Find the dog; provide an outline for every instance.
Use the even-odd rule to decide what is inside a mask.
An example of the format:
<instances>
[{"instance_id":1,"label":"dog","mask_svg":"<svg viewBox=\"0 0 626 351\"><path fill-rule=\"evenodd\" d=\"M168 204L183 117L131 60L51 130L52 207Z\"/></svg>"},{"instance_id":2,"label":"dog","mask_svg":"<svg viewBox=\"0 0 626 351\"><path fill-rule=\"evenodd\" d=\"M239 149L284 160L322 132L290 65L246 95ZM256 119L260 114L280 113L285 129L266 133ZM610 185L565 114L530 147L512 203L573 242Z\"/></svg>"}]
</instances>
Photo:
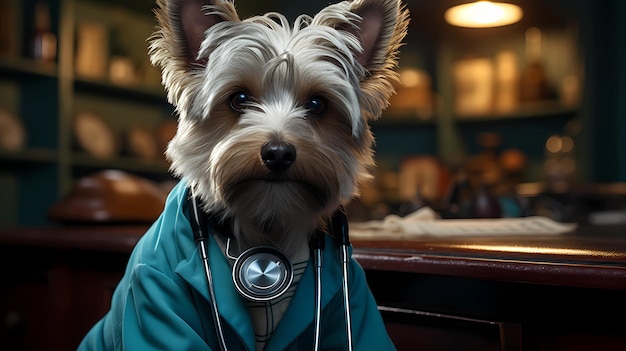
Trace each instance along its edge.
<instances>
[{"instance_id":1,"label":"dog","mask_svg":"<svg viewBox=\"0 0 626 351\"><path fill-rule=\"evenodd\" d=\"M78 350L215 350L219 349L240 350L394 350L359 264L349 257L347 275L341 276L341 251L330 236L338 237L333 222L350 200L359 195L359 186L372 178L374 138L368 123L380 117L393 91L399 51L408 26L409 12L398 0L353 0L328 5L314 16L300 15L291 26L286 17L276 12L240 20L233 0L157 0L156 17L159 25L150 40L149 55L152 63L161 68L163 85L178 117L178 130L165 151L173 173L181 180L168 197L163 213L137 244L113 297L111 309L86 335ZM259 297L239 287L238 275L245 266L251 272L261 260L287 276L278 280L284 288L279 294ZM260 260L247 264L240 258L248 254ZM316 241L325 251L310 251L310 243ZM342 280L347 280L350 290L342 295ZM200 239L195 233L210 232ZM251 288L266 289L253 282ZM254 252L258 247L273 251Z\"/></svg>"}]
</instances>

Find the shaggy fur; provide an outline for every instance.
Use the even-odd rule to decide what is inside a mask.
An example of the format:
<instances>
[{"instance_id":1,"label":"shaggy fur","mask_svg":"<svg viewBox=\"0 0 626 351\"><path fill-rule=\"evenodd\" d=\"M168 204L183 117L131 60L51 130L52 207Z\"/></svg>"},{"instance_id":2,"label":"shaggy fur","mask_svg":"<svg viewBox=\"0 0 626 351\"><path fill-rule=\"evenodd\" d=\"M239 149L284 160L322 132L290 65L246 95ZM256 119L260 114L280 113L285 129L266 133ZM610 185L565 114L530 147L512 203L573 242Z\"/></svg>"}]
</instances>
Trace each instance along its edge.
<instances>
[{"instance_id":1,"label":"shaggy fur","mask_svg":"<svg viewBox=\"0 0 626 351\"><path fill-rule=\"evenodd\" d=\"M346 1L326 7L313 17L301 15L291 27L286 18L276 13L240 20L231 0L158 0L157 18L160 26L151 39L150 56L153 63L161 67L163 83L179 117L178 131L166 150L174 174L185 178L191 185L193 194L202 198L206 211L232 219L234 234L242 248L263 244L276 246L291 255L308 242L310 235L325 223L335 210L358 194L359 184L370 177L373 161L372 147L374 140L367 122L379 118L393 91L392 82L396 77L397 54L408 25L408 13L397 0L364 0ZM261 161L260 150L268 142L292 144L295 149L295 162L285 171L273 172ZM325 107L318 111L313 106L320 103Z\"/></svg>"}]
</instances>

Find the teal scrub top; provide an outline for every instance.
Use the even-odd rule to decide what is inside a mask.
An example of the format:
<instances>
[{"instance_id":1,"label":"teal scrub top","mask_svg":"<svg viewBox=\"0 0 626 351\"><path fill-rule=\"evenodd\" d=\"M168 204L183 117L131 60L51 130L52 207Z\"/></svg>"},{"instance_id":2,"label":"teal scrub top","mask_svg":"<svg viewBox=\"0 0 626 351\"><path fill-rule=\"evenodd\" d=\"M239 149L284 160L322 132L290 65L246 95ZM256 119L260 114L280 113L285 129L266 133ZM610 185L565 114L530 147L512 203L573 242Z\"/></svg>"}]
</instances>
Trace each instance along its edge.
<instances>
[{"instance_id":1,"label":"teal scrub top","mask_svg":"<svg viewBox=\"0 0 626 351\"><path fill-rule=\"evenodd\" d=\"M110 310L87 334L78 347L78 351L115 350L147 351L152 350L184 351L219 350L210 308L208 289L203 267L190 225L186 199L188 190L185 181L181 181L169 195L163 212L137 244L129 260L125 274L114 292ZM230 265L215 241L210 237L208 251L215 289L216 299L223 324L228 350L255 350L254 331L245 300L237 291L232 281ZM265 351L292 350L312 350L314 334L314 279L313 264L309 262L288 308L265 347ZM376 303L367 285L363 269L351 257L349 267L349 277L354 351L375 351L396 350L387 333ZM325 248L323 252L321 350L345 350L347 338L341 287L341 268L338 249L327 234Z\"/></svg>"}]
</instances>

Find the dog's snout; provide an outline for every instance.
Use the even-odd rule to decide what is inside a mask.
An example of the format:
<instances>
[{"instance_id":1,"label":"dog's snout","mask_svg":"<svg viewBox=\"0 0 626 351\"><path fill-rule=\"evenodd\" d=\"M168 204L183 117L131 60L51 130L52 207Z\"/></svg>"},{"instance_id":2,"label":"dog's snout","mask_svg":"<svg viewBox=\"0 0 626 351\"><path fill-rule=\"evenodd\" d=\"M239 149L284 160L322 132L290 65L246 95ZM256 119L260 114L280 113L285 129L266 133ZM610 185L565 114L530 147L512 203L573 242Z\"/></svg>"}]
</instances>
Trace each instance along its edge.
<instances>
[{"instance_id":1,"label":"dog's snout","mask_svg":"<svg viewBox=\"0 0 626 351\"><path fill-rule=\"evenodd\" d=\"M292 144L284 142L266 142L261 149L261 158L265 166L273 172L282 172L287 170L293 163L296 159L296 149Z\"/></svg>"}]
</instances>

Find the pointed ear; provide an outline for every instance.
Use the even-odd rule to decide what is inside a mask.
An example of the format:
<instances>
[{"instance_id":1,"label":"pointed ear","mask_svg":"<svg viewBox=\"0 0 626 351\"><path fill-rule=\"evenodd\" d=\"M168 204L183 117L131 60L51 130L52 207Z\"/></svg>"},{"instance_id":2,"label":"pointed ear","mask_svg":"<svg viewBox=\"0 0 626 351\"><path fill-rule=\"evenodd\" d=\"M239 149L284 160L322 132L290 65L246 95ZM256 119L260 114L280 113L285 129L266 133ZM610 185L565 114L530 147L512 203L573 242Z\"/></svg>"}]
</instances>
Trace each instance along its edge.
<instances>
[{"instance_id":1,"label":"pointed ear","mask_svg":"<svg viewBox=\"0 0 626 351\"><path fill-rule=\"evenodd\" d=\"M391 95L395 92L393 82L399 78L395 69L398 64L399 49L406 34L409 21L409 11L402 5L400 0L355 0L351 2L345 1L328 7L320 12L319 22L334 27L341 32L351 34L350 37L358 39L359 48L349 44L352 49L353 58L365 68L365 73L360 80L360 89L362 93L359 99L362 116L367 120L373 120L379 118L384 108L388 106ZM348 42L355 41L348 38Z\"/></svg>"},{"instance_id":2,"label":"pointed ear","mask_svg":"<svg viewBox=\"0 0 626 351\"><path fill-rule=\"evenodd\" d=\"M181 119L186 116L190 108L193 98L197 92L196 88L201 82L197 75L189 74L189 71L203 69L206 65L206 58L199 59L198 54L207 30L216 24L225 21L239 21L239 19L232 0L157 0L158 8L154 11L158 22L157 30L150 38L149 54L152 64L160 67L162 72L162 82L167 91L168 101L176 107Z\"/></svg>"},{"instance_id":3,"label":"pointed ear","mask_svg":"<svg viewBox=\"0 0 626 351\"><path fill-rule=\"evenodd\" d=\"M180 8L178 9L179 17L170 18L170 20L179 20L179 25L182 30L178 35L182 36L180 41L184 46L183 50L189 62L196 62L201 44L205 36L205 31L214 25L224 20L224 19L217 15L207 13L203 6L210 4L212 5L214 1L192 0L180 0L179 3Z\"/></svg>"},{"instance_id":4,"label":"pointed ear","mask_svg":"<svg viewBox=\"0 0 626 351\"><path fill-rule=\"evenodd\" d=\"M362 45L362 52L354 52L355 59L369 71L383 69L387 65L395 66L396 64L398 50L406 34L408 23L408 11L403 9L399 0L356 0L351 3L349 10L360 17L362 19L356 25L344 29L357 37Z\"/></svg>"},{"instance_id":5,"label":"pointed ear","mask_svg":"<svg viewBox=\"0 0 626 351\"><path fill-rule=\"evenodd\" d=\"M166 59L181 59L190 66L198 63L198 53L207 29L220 22L229 20L240 21L231 0L157 0L158 8L155 12L160 30L153 35L151 49L162 56L167 53Z\"/></svg>"}]
</instances>

